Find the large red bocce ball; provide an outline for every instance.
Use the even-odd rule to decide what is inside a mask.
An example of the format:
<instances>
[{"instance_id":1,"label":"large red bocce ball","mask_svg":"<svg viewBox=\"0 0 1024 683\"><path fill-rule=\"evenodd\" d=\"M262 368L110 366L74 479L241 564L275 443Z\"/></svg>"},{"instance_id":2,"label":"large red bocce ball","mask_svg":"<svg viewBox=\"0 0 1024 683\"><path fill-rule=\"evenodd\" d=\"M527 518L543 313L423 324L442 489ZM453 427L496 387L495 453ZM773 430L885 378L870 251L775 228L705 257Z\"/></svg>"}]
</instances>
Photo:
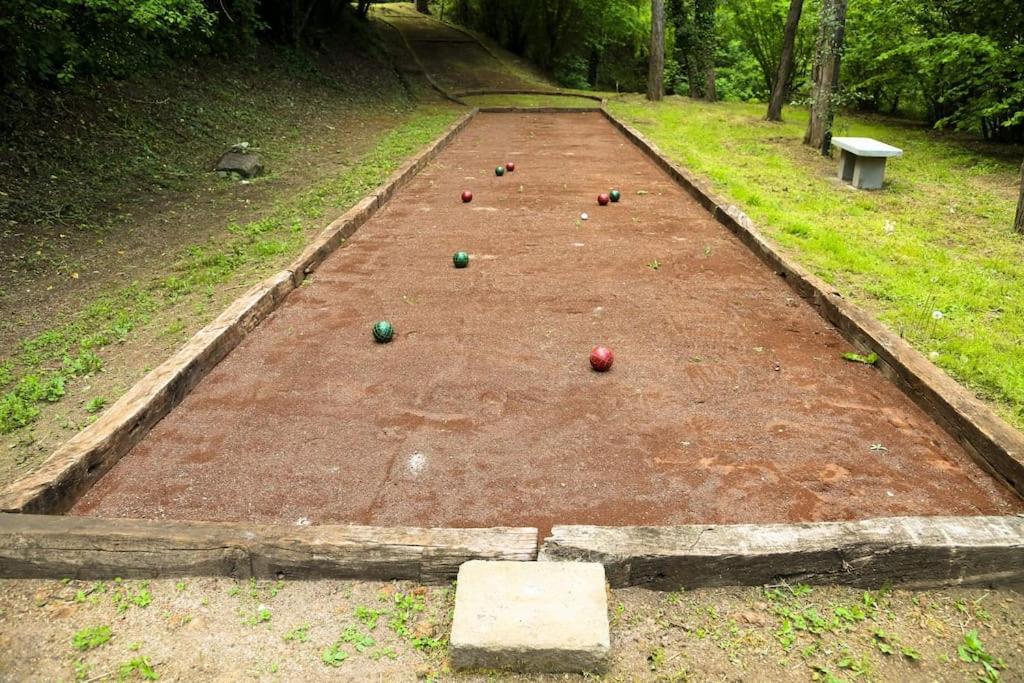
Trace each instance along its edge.
<instances>
[{"instance_id":1,"label":"large red bocce ball","mask_svg":"<svg viewBox=\"0 0 1024 683\"><path fill-rule=\"evenodd\" d=\"M610 369L614 361L614 355L611 349L603 346L597 346L592 349L589 358L591 366L595 371L604 372Z\"/></svg>"}]
</instances>

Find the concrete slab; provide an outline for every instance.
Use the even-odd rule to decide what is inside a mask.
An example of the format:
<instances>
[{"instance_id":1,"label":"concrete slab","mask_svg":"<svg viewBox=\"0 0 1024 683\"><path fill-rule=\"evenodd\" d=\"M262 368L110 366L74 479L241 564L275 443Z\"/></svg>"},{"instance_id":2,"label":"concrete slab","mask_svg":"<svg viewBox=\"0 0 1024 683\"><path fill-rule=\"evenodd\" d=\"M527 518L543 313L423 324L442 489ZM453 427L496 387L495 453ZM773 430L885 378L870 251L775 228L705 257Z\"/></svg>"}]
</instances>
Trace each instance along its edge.
<instances>
[{"instance_id":1,"label":"concrete slab","mask_svg":"<svg viewBox=\"0 0 1024 683\"><path fill-rule=\"evenodd\" d=\"M596 563L549 563L494 561L471 561L463 564L459 571L450 647L451 662L455 669L494 669L529 672L601 672L606 666L610 648L604 567Z\"/></svg>"}]
</instances>

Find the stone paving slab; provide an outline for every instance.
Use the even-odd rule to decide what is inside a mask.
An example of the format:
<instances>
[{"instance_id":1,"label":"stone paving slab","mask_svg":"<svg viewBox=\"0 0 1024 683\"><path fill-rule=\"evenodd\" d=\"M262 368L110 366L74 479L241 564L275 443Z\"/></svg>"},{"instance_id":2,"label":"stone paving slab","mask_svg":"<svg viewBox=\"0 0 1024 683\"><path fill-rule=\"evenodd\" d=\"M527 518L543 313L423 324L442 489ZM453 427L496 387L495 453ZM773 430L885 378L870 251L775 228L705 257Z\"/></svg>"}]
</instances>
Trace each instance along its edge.
<instances>
[{"instance_id":1,"label":"stone paving slab","mask_svg":"<svg viewBox=\"0 0 1024 683\"><path fill-rule=\"evenodd\" d=\"M456 669L494 669L529 672L600 672L606 667L610 648L604 566L594 563L551 563L492 561L471 561L462 565L459 572L450 648L451 662Z\"/></svg>"}]
</instances>

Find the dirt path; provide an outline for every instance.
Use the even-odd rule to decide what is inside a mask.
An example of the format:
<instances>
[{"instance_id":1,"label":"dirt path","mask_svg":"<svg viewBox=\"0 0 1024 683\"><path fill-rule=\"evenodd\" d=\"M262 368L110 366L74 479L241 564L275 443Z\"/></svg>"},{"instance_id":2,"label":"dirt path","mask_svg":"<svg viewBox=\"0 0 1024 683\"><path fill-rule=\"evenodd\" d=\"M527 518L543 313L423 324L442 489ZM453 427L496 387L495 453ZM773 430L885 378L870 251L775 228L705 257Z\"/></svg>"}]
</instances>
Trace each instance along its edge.
<instances>
[{"instance_id":1,"label":"dirt path","mask_svg":"<svg viewBox=\"0 0 1024 683\"><path fill-rule=\"evenodd\" d=\"M594 680L579 676L536 676L452 674L445 659L452 604L452 589L386 583L333 581L273 583L188 578L183 580L108 582L0 581L0 681L27 681L139 679L148 668L163 681L309 681L314 680L391 681ZM1002 681L1020 681L1024 672L1024 595L973 590L894 592L798 587L768 589L701 590L689 593L655 593L636 588L610 592L612 663L606 681L973 681L985 673L980 659L987 659Z\"/></svg>"},{"instance_id":2,"label":"dirt path","mask_svg":"<svg viewBox=\"0 0 1024 683\"><path fill-rule=\"evenodd\" d=\"M79 502L75 514L128 517L431 526L538 526L544 534L554 523L620 525L813 521L911 514L1011 514L1024 505L976 466L955 441L873 368L842 360L846 342L737 240L598 114L482 114L250 337ZM619 353L615 367L605 376L590 371L586 354L600 342ZM380 317L393 321L399 334L391 345L374 345L369 328ZM595 195L617 185L625 195L619 204L597 207ZM461 248L473 254L469 269L453 269L450 255ZM516 160L516 172L496 178L493 167L507 159ZM476 192L471 205L458 200L463 188Z\"/></svg>"}]
</instances>

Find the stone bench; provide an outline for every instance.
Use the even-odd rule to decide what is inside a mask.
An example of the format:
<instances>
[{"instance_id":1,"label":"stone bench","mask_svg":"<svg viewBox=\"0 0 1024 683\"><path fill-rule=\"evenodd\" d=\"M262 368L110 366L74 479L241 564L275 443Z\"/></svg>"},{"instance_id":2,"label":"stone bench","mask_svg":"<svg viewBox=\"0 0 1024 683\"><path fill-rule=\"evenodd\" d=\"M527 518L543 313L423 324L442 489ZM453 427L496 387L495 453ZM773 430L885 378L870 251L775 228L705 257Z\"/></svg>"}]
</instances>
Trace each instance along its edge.
<instances>
[{"instance_id":1,"label":"stone bench","mask_svg":"<svg viewBox=\"0 0 1024 683\"><path fill-rule=\"evenodd\" d=\"M861 137L834 137L831 141L832 145L841 150L838 175L841 180L852 182L853 186L862 189L882 189L887 158L902 156L903 150L873 139Z\"/></svg>"}]
</instances>

